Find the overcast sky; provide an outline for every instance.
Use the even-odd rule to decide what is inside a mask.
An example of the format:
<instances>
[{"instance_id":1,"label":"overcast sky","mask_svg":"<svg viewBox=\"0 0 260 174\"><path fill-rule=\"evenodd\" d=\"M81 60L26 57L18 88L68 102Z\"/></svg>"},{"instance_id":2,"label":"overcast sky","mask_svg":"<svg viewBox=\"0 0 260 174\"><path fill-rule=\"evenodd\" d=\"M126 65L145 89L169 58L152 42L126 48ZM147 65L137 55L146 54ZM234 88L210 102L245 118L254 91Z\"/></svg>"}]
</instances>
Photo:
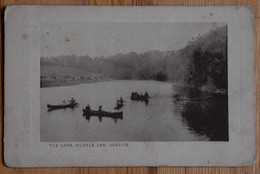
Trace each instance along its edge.
<instances>
[{"instance_id":1,"label":"overcast sky","mask_svg":"<svg viewBox=\"0 0 260 174\"><path fill-rule=\"evenodd\" d=\"M214 28L225 25L222 23L79 23L73 22L67 23L62 22L58 23L41 23L41 57L47 57L65 55L70 55L74 54L78 56L83 56L88 55L93 58L97 56L103 56L105 57L121 53L125 54L131 52L142 53L146 51L153 50L167 51L168 50L177 50L184 47L188 41L197 36L209 31Z\"/></svg>"}]
</instances>

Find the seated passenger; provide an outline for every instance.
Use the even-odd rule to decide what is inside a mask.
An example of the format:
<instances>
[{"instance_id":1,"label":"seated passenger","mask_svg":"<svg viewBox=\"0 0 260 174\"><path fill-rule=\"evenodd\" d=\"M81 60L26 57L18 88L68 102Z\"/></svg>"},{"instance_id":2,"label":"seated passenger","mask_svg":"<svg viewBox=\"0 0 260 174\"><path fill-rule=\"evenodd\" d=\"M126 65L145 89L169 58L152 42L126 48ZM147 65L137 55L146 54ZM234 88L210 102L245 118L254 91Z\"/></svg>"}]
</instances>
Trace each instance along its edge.
<instances>
[{"instance_id":1,"label":"seated passenger","mask_svg":"<svg viewBox=\"0 0 260 174\"><path fill-rule=\"evenodd\" d=\"M72 97L70 101L70 104L75 104L76 102L73 97Z\"/></svg>"},{"instance_id":2,"label":"seated passenger","mask_svg":"<svg viewBox=\"0 0 260 174\"><path fill-rule=\"evenodd\" d=\"M91 110L90 107L90 105L88 103L85 109L86 110Z\"/></svg>"}]
</instances>

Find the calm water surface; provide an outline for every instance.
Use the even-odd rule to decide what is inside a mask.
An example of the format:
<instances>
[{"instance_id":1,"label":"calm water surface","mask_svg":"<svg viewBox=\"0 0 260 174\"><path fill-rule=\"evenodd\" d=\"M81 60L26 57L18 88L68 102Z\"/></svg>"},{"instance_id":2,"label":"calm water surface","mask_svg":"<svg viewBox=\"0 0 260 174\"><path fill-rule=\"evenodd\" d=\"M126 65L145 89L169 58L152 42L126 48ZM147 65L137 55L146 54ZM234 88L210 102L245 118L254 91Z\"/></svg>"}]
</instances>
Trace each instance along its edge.
<instances>
[{"instance_id":1,"label":"calm water surface","mask_svg":"<svg viewBox=\"0 0 260 174\"><path fill-rule=\"evenodd\" d=\"M182 110L188 103L177 102L172 98L176 92L176 88L173 83L153 81L125 81L111 81L105 82L89 83L71 86L41 88L41 141L46 142L62 142L115 141L205 141L209 140L209 136L197 132L191 127L191 123L184 119ZM123 119L116 120L109 118L103 118L101 123L97 117L91 117L89 121L84 118L82 110L89 103L91 108L97 110L98 106L102 105L102 109L106 111L111 111L115 112L114 108L116 104L116 100L122 97L126 101L124 106L121 110L123 113ZM72 96L81 105L73 110L69 108L65 109L55 110L48 112L46 104L61 104L63 100L68 101ZM147 91L151 97L147 106L144 102L131 101L130 96L132 91L143 92Z\"/></svg>"}]
</instances>

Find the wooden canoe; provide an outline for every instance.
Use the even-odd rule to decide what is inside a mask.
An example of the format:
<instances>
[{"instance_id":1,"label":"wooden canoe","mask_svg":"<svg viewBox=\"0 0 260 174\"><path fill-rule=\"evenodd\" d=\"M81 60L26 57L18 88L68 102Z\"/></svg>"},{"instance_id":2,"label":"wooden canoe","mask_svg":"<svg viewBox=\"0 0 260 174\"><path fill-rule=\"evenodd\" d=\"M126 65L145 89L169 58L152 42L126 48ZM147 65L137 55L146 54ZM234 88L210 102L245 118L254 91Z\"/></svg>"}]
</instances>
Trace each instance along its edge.
<instances>
[{"instance_id":1,"label":"wooden canoe","mask_svg":"<svg viewBox=\"0 0 260 174\"><path fill-rule=\"evenodd\" d=\"M91 116L106 117L114 118L118 118L122 119L123 118L123 114L122 110L121 112L109 112L103 111L87 110L83 109L83 115L88 117Z\"/></svg>"},{"instance_id":2,"label":"wooden canoe","mask_svg":"<svg viewBox=\"0 0 260 174\"><path fill-rule=\"evenodd\" d=\"M71 104L59 105L53 105L47 104L47 108L52 109L60 109L69 108L73 108L77 106L79 104L77 103L73 103L75 104Z\"/></svg>"}]
</instances>

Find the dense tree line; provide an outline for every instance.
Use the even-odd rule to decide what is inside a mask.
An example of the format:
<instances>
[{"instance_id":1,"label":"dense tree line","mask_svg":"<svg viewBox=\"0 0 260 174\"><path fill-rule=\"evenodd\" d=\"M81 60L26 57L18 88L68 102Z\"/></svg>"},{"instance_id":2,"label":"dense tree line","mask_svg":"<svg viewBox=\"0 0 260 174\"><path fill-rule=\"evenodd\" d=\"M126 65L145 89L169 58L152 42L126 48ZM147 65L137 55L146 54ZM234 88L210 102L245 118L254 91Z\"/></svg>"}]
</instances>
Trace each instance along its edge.
<instances>
[{"instance_id":1,"label":"dense tree line","mask_svg":"<svg viewBox=\"0 0 260 174\"><path fill-rule=\"evenodd\" d=\"M166 59L165 52L155 51L150 51L142 54L138 54L134 52L127 54L119 54L111 56L106 58L100 57L96 57L93 59L87 56L76 57L75 55L67 56L63 56L48 58L41 58L41 64L43 69L45 65L46 66L57 66L73 68L84 71L92 73L101 74L105 77L116 79L130 79L147 80L151 80L151 79L155 80L168 81L168 75L165 70L165 65Z\"/></svg>"},{"instance_id":2,"label":"dense tree line","mask_svg":"<svg viewBox=\"0 0 260 174\"><path fill-rule=\"evenodd\" d=\"M190 61L188 67L189 71L186 80L187 83L198 88L204 87L221 88L227 89L227 27L222 27L210 32L208 35L207 35L198 39L195 43L190 43L194 48L193 52L190 56Z\"/></svg>"}]
</instances>

